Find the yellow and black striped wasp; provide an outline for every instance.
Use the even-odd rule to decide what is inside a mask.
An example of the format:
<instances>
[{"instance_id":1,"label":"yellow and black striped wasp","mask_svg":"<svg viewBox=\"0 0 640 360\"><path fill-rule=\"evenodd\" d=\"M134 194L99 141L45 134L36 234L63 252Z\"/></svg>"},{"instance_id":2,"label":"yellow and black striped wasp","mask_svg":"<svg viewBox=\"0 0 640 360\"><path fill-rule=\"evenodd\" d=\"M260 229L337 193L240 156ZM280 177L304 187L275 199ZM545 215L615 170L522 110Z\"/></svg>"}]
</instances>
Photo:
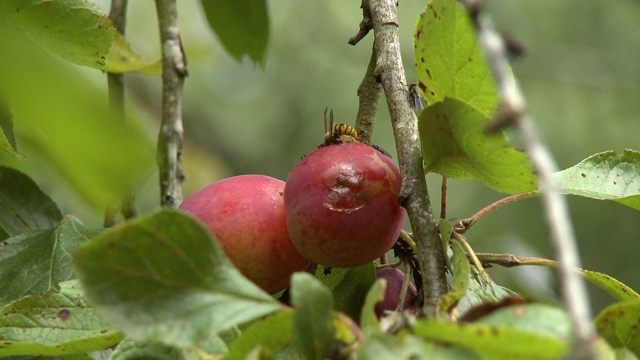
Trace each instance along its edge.
<instances>
[{"instance_id":1,"label":"yellow and black striped wasp","mask_svg":"<svg viewBox=\"0 0 640 360\"><path fill-rule=\"evenodd\" d=\"M328 108L325 108L324 117L324 122L325 138L324 143L320 146L327 146L344 142L345 140L349 140L353 142L359 142L357 132L354 127L346 124L333 124L333 110L330 110L328 117L327 114Z\"/></svg>"},{"instance_id":2,"label":"yellow and black striped wasp","mask_svg":"<svg viewBox=\"0 0 640 360\"><path fill-rule=\"evenodd\" d=\"M354 142L360 142L357 131L354 127L346 124L333 124L333 111L325 107L324 118L324 122L325 138L323 143L319 147L327 146L344 143L347 140ZM382 153L391 159L391 155L381 148L380 146L371 144L370 146ZM329 112L327 117L328 110Z\"/></svg>"}]
</instances>

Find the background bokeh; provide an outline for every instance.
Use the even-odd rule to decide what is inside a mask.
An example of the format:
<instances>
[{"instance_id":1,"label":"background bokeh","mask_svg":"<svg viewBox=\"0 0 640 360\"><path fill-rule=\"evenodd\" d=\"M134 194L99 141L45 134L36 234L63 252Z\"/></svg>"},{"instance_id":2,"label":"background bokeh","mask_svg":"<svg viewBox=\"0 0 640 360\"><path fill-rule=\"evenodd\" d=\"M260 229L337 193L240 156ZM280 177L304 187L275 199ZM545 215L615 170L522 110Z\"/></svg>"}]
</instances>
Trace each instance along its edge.
<instances>
[{"instance_id":1,"label":"background bokeh","mask_svg":"<svg viewBox=\"0 0 640 360\"><path fill-rule=\"evenodd\" d=\"M206 24L206 20L197 0L179 0L179 13L182 38L188 61L189 72L184 91L185 148L184 161L187 177L184 187L185 196L218 179L243 173L260 173L283 179L301 156L316 148L323 136L322 114L326 106L333 108L337 121L354 124L358 101L356 91L368 64L373 38L371 34L354 47L346 41L357 32L361 16L359 1L325 0L321 1L269 1L271 34L265 69L246 60L240 64L226 54ZM492 0L486 2L497 28L522 42L526 48L525 54L513 60L513 69L524 91L529 107L560 167L566 168L595 153L607 150L640 149L638 118L640 111L640 32L640 3L628 0L606 2L591 0L542 1ZM640 213L617 203L571 197L569 201L584 267L609 274L640 291ZM539 199L529 199L505 207L486 217L466 235L476 251L513 253L519 255L552 257ZM84 203L50 167L41 164L33 156L24 164L15 165L27 171L64 210L91 225L100 226L103 214ZM132 74L126 77L129 111L143 121L152 139L158 131L161 79ZM153 1L130 1L127 36L136 48L150 59L159 58L159 39ZM545 269L495 269L489 271L498 283L549 301L556 300L556 283L553 272ZM450 217L464 218L503 196L476 182L449 180L448 213ZM398 17L408 81L416 79L413 63L412 36L416 18L427 2L401 0ZM139 212L147 213L159 207L157 174L152 174L137 192ZM373 140L396 157L388 113L383 98ZM74 72L106 87L106 77L98 71L74 66ZM601 291L590 287L595 310L600 309L614 300ZM440 204L439 176L431 174L428 179L433 204ZM108 12L108 0L96 2ZM16 118L16 131L20 142L20 122Z\"/></svg>"}]
</instances>

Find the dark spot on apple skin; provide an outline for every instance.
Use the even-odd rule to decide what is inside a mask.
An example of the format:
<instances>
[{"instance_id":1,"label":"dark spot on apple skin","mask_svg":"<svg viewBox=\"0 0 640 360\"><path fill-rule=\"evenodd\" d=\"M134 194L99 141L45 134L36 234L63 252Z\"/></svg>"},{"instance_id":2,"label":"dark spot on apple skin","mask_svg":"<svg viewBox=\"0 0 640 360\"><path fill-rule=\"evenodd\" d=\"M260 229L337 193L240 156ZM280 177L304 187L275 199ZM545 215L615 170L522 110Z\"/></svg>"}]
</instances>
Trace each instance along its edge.
<instances>
[{"instance_id":1,"label":"dark spot on apple skin","mask_svg":"<svg viewBox=\"0 0 640 360\"><path fill-rule=\"evenodd\" d=\"M586 174L585 173L581 173L582 178L586 178Z\"/></svg>"}]
</instances>

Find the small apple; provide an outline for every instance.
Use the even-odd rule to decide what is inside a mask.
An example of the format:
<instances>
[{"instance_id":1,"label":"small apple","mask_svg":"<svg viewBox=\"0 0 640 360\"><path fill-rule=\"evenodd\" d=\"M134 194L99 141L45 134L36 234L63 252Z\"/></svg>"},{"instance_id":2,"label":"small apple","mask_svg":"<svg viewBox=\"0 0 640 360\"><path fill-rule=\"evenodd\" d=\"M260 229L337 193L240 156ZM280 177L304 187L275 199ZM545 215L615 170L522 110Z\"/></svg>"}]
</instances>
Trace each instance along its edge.
<instances>
[{"instance_id":1,"label":"small apple","mask_svg":"<svg viewBox=\"0 0 640 360\"><path fill-rule=\"evenodd\" d=\"M362 265L372 261L386 253L396 242L404 222L405 211L399 204L399 198L401 179L398 168L389 158L373 147L360 143L354 142L321 147L301 159L290 173L285 187L284 200L287 217L287 225L293 244L305 257L318 264L330 267L344 268Z\"/></svg>"},{"instance_id":2,"label":"small apple","mask_svg":"<svg viewBox=\"0 0 640 360\"><path fill-rule=\"evenodd\" d=\"M181 204L179 208L199 219L212 233L225 253L242 274L267 292L273 294L288 287L290 275L294 272L306 270L310 262L301 255L292 244L287 231L285 211L283 200L284 182L264 175L241 175L216 182L194 193Z\"/></svg>"},{"instance_id":3,"label":"small apple","mask_svg":"<svg viewBox=\"0 0 640 360\"><path fill-rule=\"evenodd\" d=\"M399 301L400 294L405 275L402 271L394 267L386 267L376 271L376 279L386 279L386 287L384 299L376 304L374 308L375 314L380 318L385 311L396 311ZM405 299L402 309L406 309L410 306L417 295L417 289L413 283L409 282Z\"/></svg>"}]
</instances>

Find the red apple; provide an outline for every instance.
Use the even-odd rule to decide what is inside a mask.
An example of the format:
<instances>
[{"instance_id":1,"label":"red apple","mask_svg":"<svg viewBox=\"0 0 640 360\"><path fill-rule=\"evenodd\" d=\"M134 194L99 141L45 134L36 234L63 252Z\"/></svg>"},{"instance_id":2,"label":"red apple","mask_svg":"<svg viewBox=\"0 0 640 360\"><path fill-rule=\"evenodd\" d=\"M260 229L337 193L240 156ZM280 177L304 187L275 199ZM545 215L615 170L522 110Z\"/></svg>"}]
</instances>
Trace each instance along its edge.
<instances>
[{"instance_id":1,"label":"red apple","mask_svg":"<svg viewBox=\"0 0 640 360\"><path fill-rule=\"evenodd\" d=\"M285 183L280 180L261 175L243 175L225 179L214 183L193 194L182 203L178 208L200 219L217 239L220 246L240 272L267 292L273 294L288 287L290 275L294 272L306 270L310 262L295 249L288 235L283 198Z\"/></svg>"},{"instance_id":2,"label":"red apple","mask_svg":"<svg viewBox=\"0 0 640 360\"><path fill-rule=\"evenodd\" d=\"M376 278L381 279L382 278L386 280L386 287L384 299L376 304L374 308L375 313L379 318L386 311L396 311L398 304L402 285L405 275L402 271L394 267L387 267L381 269L376 272ZM410 306L417 295L417 290L413 283L409 282L405 299L402 309L406 309Z\"/></svg>"},{"instance_id":3,"label":"red apple","mask_svg":"<svg viewBox=\"0 0 640 360\"><path fill-rule=\"evenodd\" d=\"M389 158L376 149L361 143L346 143L322 147L302 158L289 175L285 189L284 199L287 216L287 224L293 244L304 256L314 262L325 266L342 268L358 266L372 261L387 252L397 240L404 222L405 212L399 203L401 180L398 169Z\"/></svg>"}]
</instances>

